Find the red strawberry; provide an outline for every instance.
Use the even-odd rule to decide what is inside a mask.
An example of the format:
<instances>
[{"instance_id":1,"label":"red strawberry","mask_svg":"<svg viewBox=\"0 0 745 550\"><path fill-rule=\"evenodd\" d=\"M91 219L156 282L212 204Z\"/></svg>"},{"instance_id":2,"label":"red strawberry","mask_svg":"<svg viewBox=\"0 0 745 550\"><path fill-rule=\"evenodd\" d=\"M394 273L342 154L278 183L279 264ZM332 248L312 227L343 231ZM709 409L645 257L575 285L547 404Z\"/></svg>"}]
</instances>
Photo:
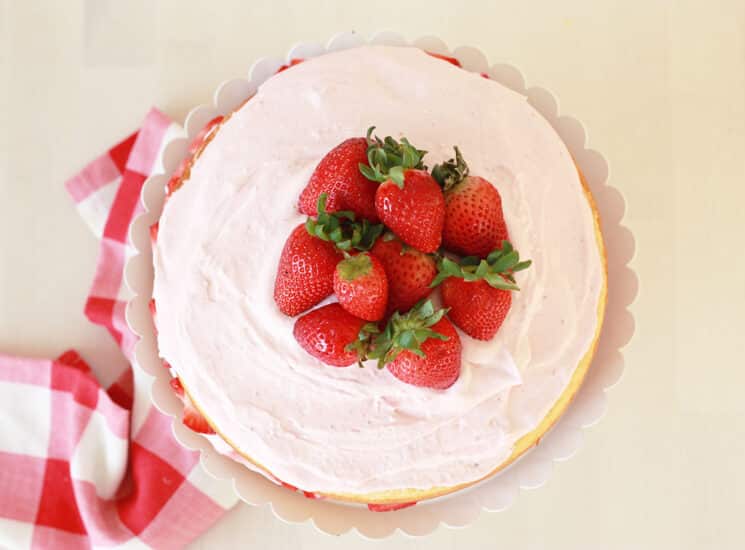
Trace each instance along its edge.
<instances>
[{"instance_id":1,"label":"red strawberry","mask_svg":"<svg viewBox=\"0 0 745 550\"><path fill-rule=\"evenodd\" d=\"M181 383L179 378L175 377L171 378L169 382L170 386L178 398L183 401L185 394L184 389Z\"/></svg>"},{"instance_id":2,"label":"red strawberry","mask_svg":"<svg viewBox=\"0 0 745 550\"><path fill-rule=\"evenodd\" d=\"M493 250L499 247L504 240L508 240L508 233L502 209L502 203L499 191L489 182L482 177L468 175L469 170L461 155L459 149L455 147L456 158L433 168L432 175L444 188L446 206L442 240L444 248L457 254L484 257Z\"/></svg>"},{"instance_id":3,"label":"red strawberry","mask_svg":"<svg viewBox=\"0 0 745 550\"><path fill-rule=\"evenodd\" d=\"M388 300L387 315L396 311L406 312L418 302L430 294L432 290L429 285L437 274L436 261L430 256L404 244L390 233L377 241L371 250L372 254L383 264L388 280Z\"/></svg>"},{"instance_id":4,"label":"red strawberry","mask_svg":"<svg viewBox=\"0 0 745 550\"><path fill-rule=\"evenodd\" d=\"M348 257L337 264L334 274L334 291L342 307L351 314L368 321L376 321L381 319L385 313L388 300L389 286L385 270L382 263L375 257L367 253L361 253L356 255Z\"/></svg>"},{"instance_id":5,"label":"red strawberry","mask_svg":"<svg viewBox=\"0 0 745 550\"><path fill-rule=\"evenodd\" d=\"M416 502L405 502L407 503L383 504L379 504L369 503L367 506L370 511L375 512L384 512L395 511L403 509L414 506L418 503Z\"/></svg>"},{"instance_id":6,"label":"red strawberry","mask_svg":"<svg viewBox=\"0 0 745 550\"><path fill-rule=\"evenodd\" d=\"M309 234L303 223L293 230L283 248L275 281L274 298L280 310L288 316L294 316L314 306L333 292L333 277L335 266L342 258L332 242L322 240Z\"/></svg>"},{"instance_id":7,"label":"red strawberry","mask_svg":"<svg viewBox=\"0 0 745 550\"><path fill-rule=\"evenodd\" d=\"M437 183L426 171L409 169L403 173L403 184L399 184L391 179L380 185L376 194L375 203L381 220L406 243L422 252L433 253L440 247L445 214L445 201L441 190Z\"/></svg>"},{"instance_id":8,"label":"red strawberry","mask_svg":"<svg viewBox=\"0 0 745 550\"><path fill-rule=\"evenodd\" d=\"M404 382L417 386L439 389L445 389L452 385L459 377L461 364L461 345L459 337L454 327L444 315L446 310L442 309L435 311L433 304L428 300L417 305L404 315L394 313L383 331L373 338L360 338L360 346L367 345L366 358L378 359L378 368L386 366L393 375Z\"/></svg>"},{"instance_id":9,"label":"red strawberry","mask_svg":"<svg viewBox=\"0 0 745 550\"><path fill-rule=\"evenodd\" d=\"M494 288L484 280L469 282L463 279L450 277L442 282L441 291L444 305L450 308L449 315L452 321L465 332L474 338L482 340L489 340L496 334L508 313L511 306L511 291L502 289Z\"/></svg>"},{"instance_id":10,"label":"red strawberry","mask_svg":"<svg viewBox=\"0 0 745 550\"><path fill-rule=\"evenodd\" d=\"M304 59L300 58L292 58L289 62L288 64L281 65L280 68L276 71L276 75L277 74L286 70L304 61Z\"/></svg>"},{"instance_id":11,"label":"red strawberry","mask_svg":"<svg viewBox=\"0 0 745 550\"><path fill-rule=\"evenodd\" d=\"M400 142L389 136L382 140L377 137L372 138L373 126L367 132L367 156L369 165L360 164L359 169L365 177L373 181L381 182L375 196L375 206L381 220L406 243L424 252L434 252L440 245L442 228L444 221L444 199L436 181L424 170L423 157L427 153L412 146L406 138L401 138Z\"/></svg>"},{"instance_id":12,"label":"red strawberry","mask_svg":"<svg viewBox=\"0 0 745 550\"><path fill-rule=\"evenodd\" d=\"M360 172L359 165L367 165L367 142L365 138L351 138L341 143L323 157L312 174L308 183L300 195L299 204L300 212L314 217L317 213L317 203L321 194L328 194L327 211L332 212L346 210L353 211L358 218L367 219L375 223L379 221L375 206L375 194L379 183L369 180Z\"/></svg>"},{"instance_id":13,"label":"red strawberry","mask_svg":"<svg viewBox=\"0 0 745 550\"><path fill-rule=\"evenodd\" d=\"M332 303L309 312L296 320L293 331L294 338L306 352L327 364L341 367L348 366L358 361L358 352L349 346L355 343L364 325L365 321L354 316L345 310L337 303Z\"/></svg>"},{"instance_id":14,"label":"red strawberry","mask_svg":"<svg viewBox=\"0 0 745 550\"><path fill-rule=\"evenodd\" d=\"M156 304L154 298L151 298L149 302L148 301L148 306L156 333L157 333L156 316L157 313L156 308Z\"/></svg>"},{"instance_id":15,"label":"red strawberry","mask_svg":"<svg viewBox=\"0 0 745 550\"><path fill-rule=\"evenodd\" d=\"M182 423L195 432L206 434L215 434L215 432L209 424L206 419L196 408L189 397L185 392L183 386L178 378L171 378L170 383L171 387L184 404Z\"/></svg>"},{"instance_id":16,"label":"red strawberry","mask_svg":"<svg viewBox=\"0 0 745 550\"><path fill-rule=\"evenodd\" d=\"M461 67L461 66L460 62L456 58L449 56L444 55L431 52L425 52L429 55L447 62L457 67Z\"/></svg>"},{"instance_id":17,"label":"red strawberry","mask_svg":"<svg viewBox=\"0 0 745 550\"><path fill-rule=\"evenodd\" d=\"M207 421L205 417L195 408L187 396L185 400L184 410L182 419L182 423L193 431L204 434L214 434L216 433Z\"/></svg>"},{"instance_id":18,"label":"red strawberry","mask_svg":"<svg viewBox=\"0 0 745 550\"><path fill-rule=\"evenodd\" d=\"M190 143L186 156L174 172L166 185L166 197L168 197L174 192L180 188L184 181L183 178L188 168L194 160L194 156L205 143L212 130L224 120L224 116L217 116L209 121L195 137Z\"/></svg>"},{"instance_id":19,"label":"red strawberry","mask_svg":"<svg viewBox=\"0 0 745 550\"><path fill-rule=\"evenodd\" d=\"M528 268L530 261L520 262L518 254L508 241L503 241L501 249L496 249L485 259L470 257L462 259L460 265L447 258L443 258L440 264L440 273L433 284L442 283L441 293L444 306L449 308L449 317L456 325L473 338L484 340L490 340L499 329L508 313L511 305L511 290L519 290L515 283L513 273Z\"/></svg>"},{"instance_id":20,"label":"red strawberry","mask_svg":"<svg viewBox=\"0 0 745 550\"><path fill-rule=\"evenodd\" d=\"M388 370L397 378L404 382L417 386L439 389L445 389L451 386L459 377L461 365L461 341L453 325L445 316L435 324L431 326L431 330L445 337L446 340L435 338L427 338L420 346L423 357L410 350L401 351L387 366Z\"/></svg>"},{"instance_id":21,"label":"red strawberry","mask_svg":"<svg viewBox=\"0 0 745 550\"><path fill-rule=\"evenodd\" d=\"M483 258L490 252L500 246L501 242L509 238L499 193L493 185L481 177L468 176L460 183L445 193L446 211L443 232L443 244L446 249L462 255L475 255Z\"/></svg>"}]
</instances>

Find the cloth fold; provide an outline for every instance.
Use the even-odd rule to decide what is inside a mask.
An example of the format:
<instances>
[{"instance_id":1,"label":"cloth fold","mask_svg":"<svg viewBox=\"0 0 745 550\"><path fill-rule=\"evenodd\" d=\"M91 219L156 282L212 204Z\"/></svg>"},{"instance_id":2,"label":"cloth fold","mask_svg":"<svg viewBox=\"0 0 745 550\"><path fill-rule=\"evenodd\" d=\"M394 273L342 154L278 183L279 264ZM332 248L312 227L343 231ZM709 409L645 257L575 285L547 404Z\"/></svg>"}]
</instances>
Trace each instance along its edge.
<instances>
[{"instance_id":1,"label":"cloth fold","mask_svg":"<svg viewBox=\"0 0 745 550\"><path fill-rule=\"evenodd\" d=\"M145 392L134 387L146 377L135 377L131 367L121 370L107 389L100 386L87 363L73 349L52 360L20 358L0 355L0 507L0 548L54 548L129 547L180 548L203 532L238 500L229 483L214 480L201 468L198 452L187 450L175 440L170 427L171 419L152 406ZM135 252L129 242L129 225L141 210L140 192L145 179L160 168L163 145L181 128L155 108L148 113L140 129L101 155L65 184L83 219L102 243L85 313L89 320L106 328L130 361L136 336L128 329L124 314L130 294L122 278L126 261Z\"/></svg>"}]
</instances>

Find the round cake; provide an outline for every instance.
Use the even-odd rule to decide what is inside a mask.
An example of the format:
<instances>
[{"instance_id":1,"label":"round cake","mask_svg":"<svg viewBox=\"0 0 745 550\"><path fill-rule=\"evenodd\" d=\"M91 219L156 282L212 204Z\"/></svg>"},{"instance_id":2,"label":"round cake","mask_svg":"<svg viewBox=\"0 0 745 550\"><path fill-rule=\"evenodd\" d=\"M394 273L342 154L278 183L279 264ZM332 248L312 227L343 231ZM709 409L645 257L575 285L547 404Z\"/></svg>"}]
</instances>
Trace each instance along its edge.
<instances>
[{"instance_id":1,"label":"round cake","mask_svg":"<svg viewBox=\"0 0 745 550\"><path fill-rule=\"evenodd\" d=\"M189 162L165 204L154 245L154 291L159 354L173 370L190 401L213 431L249 464L277 480L315 495L356 502L386 504L419 501L462 489L499 471L540 440L576 394L591 361L603 320L606 295L606 264L598 217L589 191L567 148L550 124L518 92L411 47L365 46L308 59L268 79L246 103L214 127ZM292 335L296 319L282 313L273 297L277 268L287 236L308 218L298 210L298 198L323 157L344 140L365 135L371 125L379 135L405 137L425 152L429 167L452 158L455 144L468 160L469 170L491 182L500 194L511 245L533 264L518 276L520 292L513 292L510 310L494 338L482 341L458 331L462 348L460 375L446 390L406 384L368 360L363 367L337 368L308 355Z\"/></svg>"}]
</instances>

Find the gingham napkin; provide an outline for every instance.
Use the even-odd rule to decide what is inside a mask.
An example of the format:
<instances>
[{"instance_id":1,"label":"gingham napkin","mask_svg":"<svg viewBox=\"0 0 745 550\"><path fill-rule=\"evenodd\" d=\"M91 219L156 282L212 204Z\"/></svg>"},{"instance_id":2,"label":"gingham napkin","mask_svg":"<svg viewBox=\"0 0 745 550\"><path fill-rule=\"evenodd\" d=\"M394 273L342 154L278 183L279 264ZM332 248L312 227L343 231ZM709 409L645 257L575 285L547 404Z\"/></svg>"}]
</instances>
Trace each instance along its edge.
<instances>
[{"instance_id":1,"label":"gingham napkin","mask_svg":"<svg viewBox=\"0 0 745 550\"><path fill-rule=\"evenodd\" d=\"M57 549L123 546L127 548L179 548L203 532L237 501L229 484L211 479L198 463L198 454L179 445L171 433L170 420L151 405L146 391L134 387L132 368L127 368L108 389L102 388L80 356L72 350L53 360L0 357L0 547ZM139 197L144 180L160 166L163 143L180 128L154 108L146 117L141 129L89 164L66 185L83 219L101 240L100 254L91 291L85 307L86 316L94 323L105 326L130 360L135 338L126 325L124 314L128 293L123 281L124 264L133 251L128 242L129 225L141 208Z\"/></svg>"}]
</instances>

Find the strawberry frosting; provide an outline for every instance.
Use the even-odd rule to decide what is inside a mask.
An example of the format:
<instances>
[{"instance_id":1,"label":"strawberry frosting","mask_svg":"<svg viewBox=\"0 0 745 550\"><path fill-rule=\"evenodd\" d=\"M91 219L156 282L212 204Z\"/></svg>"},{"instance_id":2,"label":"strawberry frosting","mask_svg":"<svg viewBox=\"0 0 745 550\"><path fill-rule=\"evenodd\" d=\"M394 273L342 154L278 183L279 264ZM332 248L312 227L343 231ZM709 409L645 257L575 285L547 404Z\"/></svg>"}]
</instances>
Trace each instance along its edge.
<instances>
[{"instance_id":1,"label":"strawberry frosting","mask_svg":"<svg viewBox=\"0 0 745 550\"><path fill-rule=\"evenodd\" d=\"M518 438L535 429L562 393L593 340L604 274L595 236L592 213L568 150L551 126L522 96L503 86L411 48L367 46L310 59L267 80L250 101L225 122L194 165L187 183L171 196L161 218L154 258L159 351L176 371L196 403L235 448L269 469L276 477L303 490L330 493L364 493L394 489L459 485L481 478L507 460ZM304 218L297 210L297 198L323 154L347 138L362 135L373 123L379 135L407 136L414 145L429 152L424 161L430 166L451 157L453 145L458 144L473 173L489 179L500 191L512 241L522 258L534 260L531 268L516 275L522 290L514 294L511 311L494 340L481 343L461 333L464 363L459 380L446 391L409 386L373 366L341 368L326 366L303 351L292 336L294 319L282 316L271 297L276 269L285 238Z\"/></svg>"}]
</instances>

